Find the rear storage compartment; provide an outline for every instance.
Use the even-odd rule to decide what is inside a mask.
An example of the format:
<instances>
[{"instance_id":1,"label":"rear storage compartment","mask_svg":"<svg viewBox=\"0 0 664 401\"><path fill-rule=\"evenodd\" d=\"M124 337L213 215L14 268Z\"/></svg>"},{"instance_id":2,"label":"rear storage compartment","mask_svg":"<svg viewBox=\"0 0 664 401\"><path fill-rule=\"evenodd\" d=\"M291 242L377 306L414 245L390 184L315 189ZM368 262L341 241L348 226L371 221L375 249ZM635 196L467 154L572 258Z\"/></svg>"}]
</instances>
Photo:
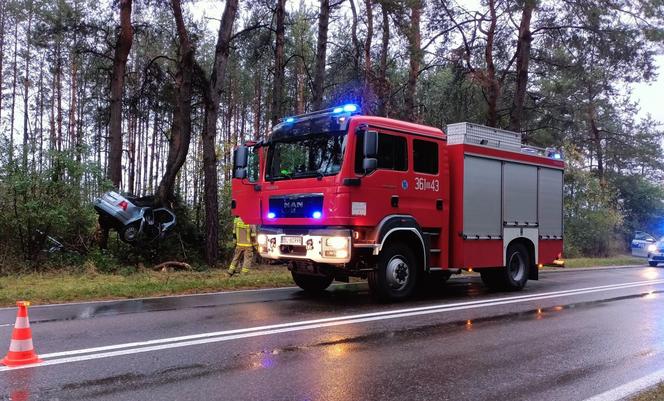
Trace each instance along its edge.
<instances>
[{"instance_id":1,"label":"rear storage compartment","mask_svg":"<svg viewBox=\"0 0 664 401\"><path fill-rule=\"evenodd\" d=\"M510 242L516 238L523 238L531 242L536 263L551 264L562 251L562 205L563 177L562 162L548 157L546 150L529 147L521 147L521 134L467 123L448 125L448 144L451 167L451 236L450 243L452 266L456 268L497 267L505 265L505 252Z\"/></svg>"}]
</instances>

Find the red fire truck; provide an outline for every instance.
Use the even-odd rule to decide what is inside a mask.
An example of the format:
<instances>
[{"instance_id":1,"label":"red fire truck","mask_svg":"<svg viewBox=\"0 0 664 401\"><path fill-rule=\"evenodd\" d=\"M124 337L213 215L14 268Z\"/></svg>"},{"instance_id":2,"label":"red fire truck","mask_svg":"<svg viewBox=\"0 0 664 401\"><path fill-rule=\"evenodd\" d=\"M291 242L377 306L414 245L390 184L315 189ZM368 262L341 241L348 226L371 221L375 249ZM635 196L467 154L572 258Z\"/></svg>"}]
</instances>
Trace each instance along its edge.
<instances>
[{"instance_id":1,"label":"red fire truck","mask_svg":"<svg viewBox=\"0 0 664 401\"><path fill-rule=\"evenodd\" d=\"M356 105L346 105L317 112L287 118L275 127L267 141L236 148L234 156L232 208L245 222L257 225L258 252L264 258L286 261L296 284L306 291L323 291L333 280L348 281L350 276L367 278L372 293L383 299L399 300L411 296L422 282L434 280L445 282L452 274L472 269L480 273L484 284L494 289L519 290L531 279L538 279L538 267L561 258L563 246L562 203L564 161L557 150L521 146L521 134L468 123L450 124L445 133L440 129L387 118L359 115Z\"/></svg>"}]
</instances>

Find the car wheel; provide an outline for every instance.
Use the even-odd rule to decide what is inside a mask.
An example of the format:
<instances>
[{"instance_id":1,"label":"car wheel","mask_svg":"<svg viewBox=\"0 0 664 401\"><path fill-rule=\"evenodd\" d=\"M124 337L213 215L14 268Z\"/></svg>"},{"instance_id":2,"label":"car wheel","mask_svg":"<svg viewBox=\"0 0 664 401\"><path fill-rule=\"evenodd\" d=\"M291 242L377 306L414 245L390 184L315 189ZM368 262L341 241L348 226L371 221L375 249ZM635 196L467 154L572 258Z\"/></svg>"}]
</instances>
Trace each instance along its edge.
<instances>
[{"instance_id":1,"label":"car wheel","mask_svg":"<svg viewBox=\"0 0 664 401\"><path fill-rule=\"evenodd\" d=\"M139 225L136 223L130 224L123 227L119 230L120 239L125 242L130 244L134 244L137 240L139 235Z\"/></svg>"},{"instance_id":2,"label":"car wheel","mask_svg":"<svg viewBox=\"0 0 664 401\"><path fill-rule=\"evenodd\" d=\"M650 267L654 267L658 266L658 262L654 261L649 261L648 263Z\"/></svg>"}]
</instances>

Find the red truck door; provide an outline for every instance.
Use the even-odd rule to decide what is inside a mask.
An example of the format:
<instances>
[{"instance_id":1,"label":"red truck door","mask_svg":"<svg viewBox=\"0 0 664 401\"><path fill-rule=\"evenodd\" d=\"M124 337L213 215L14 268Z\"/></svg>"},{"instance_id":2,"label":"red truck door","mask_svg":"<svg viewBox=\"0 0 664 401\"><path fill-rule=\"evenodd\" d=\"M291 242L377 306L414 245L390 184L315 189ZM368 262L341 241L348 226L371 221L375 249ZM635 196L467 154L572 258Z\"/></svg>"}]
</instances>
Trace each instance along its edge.
<instances>
[{"instance_id":1,"label":"red truck door","mask_svg":"<svg viewBox=\"0 0 664 401\"><path fill-rule=\"evenodd\" d=\"M407 137L402 134L378 130L379 134L378 147L378 168L366 176L362 178L361 186L351 192L351 214L359 224L369 226L381 221L386 215L399 214L399 207L405 192L408 188L408 144ZM363 165L362 167L364 141L363 132L359 131L356 138L354 170L357 176L364 176Z\"/></svg>"},{"instance_id":2,"label":"red truck door","mask_svg":"<svg viewBox=\"0 0 664 401\"><path fill-rule=\"evenodd\" d=\"M249 153L247 178L243 179L232 179L231 186L232 199L231 204L232 212L233 216L239 216L247 224L257 225L262 223L261 214L260 194L258 184L261 166L263 165L262 160L262 147L256 149L252 147Z\"/></svg>"}]
</instances>

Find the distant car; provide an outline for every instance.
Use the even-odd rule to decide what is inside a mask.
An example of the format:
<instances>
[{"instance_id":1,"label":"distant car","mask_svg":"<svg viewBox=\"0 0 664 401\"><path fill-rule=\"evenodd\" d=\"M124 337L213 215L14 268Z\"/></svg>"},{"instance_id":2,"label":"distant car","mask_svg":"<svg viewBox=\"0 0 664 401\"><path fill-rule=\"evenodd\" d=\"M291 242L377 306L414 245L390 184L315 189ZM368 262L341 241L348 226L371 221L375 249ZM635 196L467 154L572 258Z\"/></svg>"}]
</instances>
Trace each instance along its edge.
<instances>
[{"instance_id":1,"label":"distant car","mask_svg":"<svg viewBox=\"0 0 664 401\"><path fill-rule=\"evenodd\" d=\"M654 243L647 245L647 252L648 264L652 267L654 267L661 263L664 263L664 238L661 239Z\"/></svg>"},{"instance_id":2,"label":"distant car","mask_svg":"<svg viewBox=\"0 0 664 401\"><path fill-rule=\"evenodd\" d=\"M650 250L650 248L653 250L657 249L653 246L657 241L653 236L647 233L640 231L636 231L633 239L631 243L631 252L633 256L642 257L648 257L648 253Z\"/></svg>"}]
</instances>

